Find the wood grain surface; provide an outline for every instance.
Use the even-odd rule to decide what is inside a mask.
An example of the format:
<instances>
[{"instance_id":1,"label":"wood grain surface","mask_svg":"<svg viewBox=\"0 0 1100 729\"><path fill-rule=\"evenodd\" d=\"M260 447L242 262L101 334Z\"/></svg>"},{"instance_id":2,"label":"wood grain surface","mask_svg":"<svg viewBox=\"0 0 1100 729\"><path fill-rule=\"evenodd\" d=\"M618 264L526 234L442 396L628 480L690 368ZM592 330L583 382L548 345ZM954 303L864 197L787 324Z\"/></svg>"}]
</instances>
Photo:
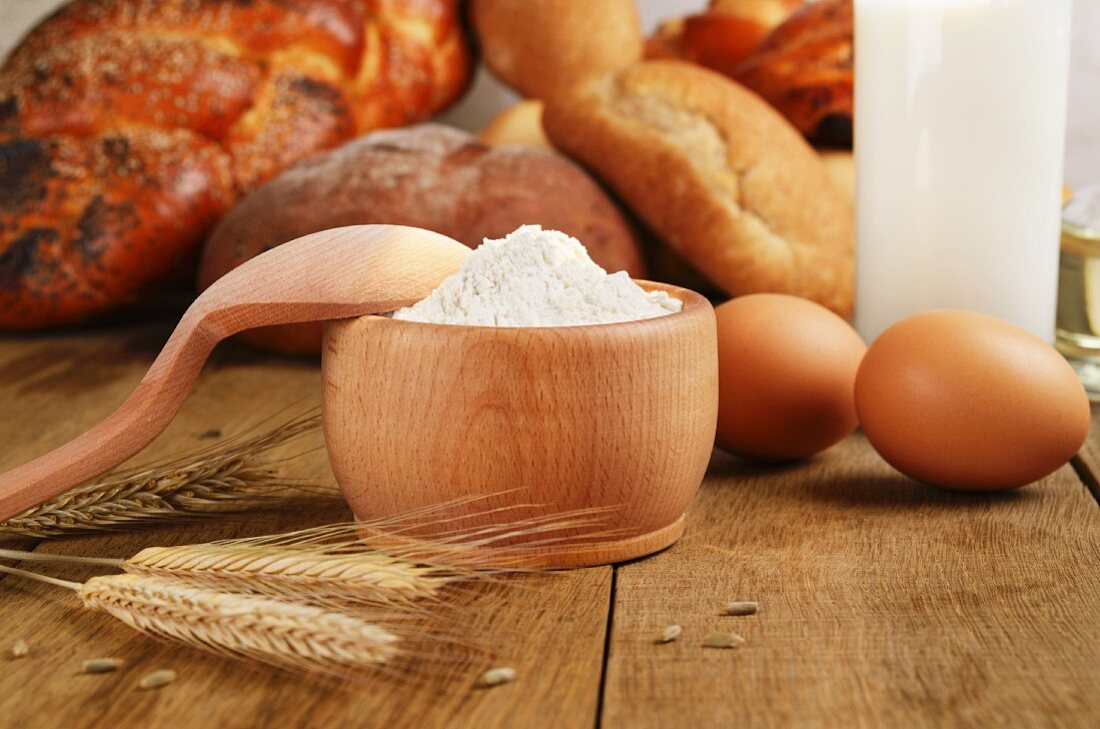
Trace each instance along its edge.
<instances>
[{"instance_id":1,"label":"wood grain surface","mask_svg":"<svg viewBox=\"0 0 1100 729\"><path fill-rule=\"evenodd\" d=\"M703 726L1094 726L1100 718L1100 508L1069 466L1042 483L1004 496L959 496L915 484L891 472L857 435L816 460L793 468L755 469L717 453L681 543L651 558L619 566L539 576L477 589L454 621L470 644L400 682L385 679L347 688L319 685L146 639L103 615L84 613L69 593L8 576L0 580L0 652L22 637L31 645L30 656L15 660L0 656L0 726L413 726L588 727ZM79 334L0 338L0 468L7 468L72 436L98 419L138 381L169 332L167 323L141 322ZM266 357L234 345L221 345L177 418L138 460L143 462L208 445L211 430L230 438L272 415L303 412L319 402L321 381L317 363ZM70 554L127 556L146 546L263 533L350 518L342 502L321 502L308 511L278 512L147 531L42 542L37 549ZM289 464L289 473L334 488L319 436L292 451L312 451ZM471 688L478 673L493 665L513 665L521 672L517 683L489 690ZM81 660L104 656L124 657L126 669L103 677L78 674ZM133 688L143 674L158 668L175 669L180 680L154 693ZM739 632L747 643L731 651L702 648L703 637L718 629ZM727 601L758 600L761 614L737 619L719 615ZM1099 427L1076 465L1087 477L1100 452ZM675 621L685 629L679 642L656 645L660 629ZM52 575L81 580L87 570L54 566ZM4 544L36 547L33 541L8 539Z\"/></svg>"},{"instance_id":2,"label":"wood grain surface","mask_svg":"<svg viewBox=\"0 0 1100 729\"><path fill-rule=\"evenodd\" d=\"M40 727L73 726L249 727L254 726L534 726L551 717L566 726L590 726L596 712L611 580L610 567L528 578L521 585L494 584L477 591L457 614L471 649L448 653L426 670L396 683L390 680L344 689L315 684L144 638L106 616L84 612L69 592L5 577L0 583L0 726ZM140 378L168 334L169 326L154 324L104 328L96 333L53 337L8 337L0 341L0 466L6 469L80 431L103 416ZM218 431L224 439L251 428L267 417L305 412L320 402L320 374L316 363L266 358L232 345L219 347L190 399L163 435L136 462L144 462L210 445L209 432ZM330 500L306 512L260 514L181 527L45 542L36 548L68 554L130 556L145 546L187 543L348 520L352 517L342 502ZM292 475L335 489L318 433L311 443L292 446L287 454L311 451L290 465ZM487 691L471 688L478 675L494 665L516 666L523 682ZM83 659L115 655L126 660L126 669L108 676L79 675ZM160 668L175 669L180 680L156 693L133 688L146 672ZM11 661L6 650L19 637L29 642L30 656ZM54 566L51 575L83 580L91 571ZM3 539L4 546L31 547L32 541Z\"/></svg>"},{"instance_id":3,"label":"wood grain surface","mask_svg":"<svg viewBox=\"0 0 1100 729\"><path fill-rule=\"evenodd\" d=\"M621 567L616 575L615 609L604 702L607 727L669 727L686 715L703 726L779 725L822 726L1087 726L1100 720L1100 620L1100 510L1068 466L1040 484L999 496L957 495L916 484L890 471L859 436L851 438L813 463L784 472L752 469L720 455L689 517L689 533L682 542L656 558ZM747 639L736 651L703 650L699 644L710 631L733 630ZM758 600L761 612L755 617L721 617L722 608L732 600ZM679 642L654 649L653 638L669 622L684 626Z\"/></svg>"},{"instance_id":4,"label":"wood grain surface","mask_svg":"<svg viewBox=\"0 0 1100 729\"><path fill-rule=\"evenodd\" d=\"M1100 406L1094 403L1092 409L1092 425L1089 437L1082 449L1074 460L1073 465L1079 476L1100 505Z\"/></svg>"},{"instance_id":5,"label":"wood grain surface","mask_svg":"<svg viewBox=\"0 0 1100 729\"><path fill-rule=\"evenodd\" d=\"M1081 483L1100 484L1100 422L1075 465L1024 491L999 497L948 495L908 482L884 467L858 435L809 465L756 471L722 455L715 456L682 542L661 555L614 568L598 568L486 587L473 596L465 630L483 648L421 682L377 683L337 690L144 639L106 616L84 613L68 593L3 575L0 585L0 727L247 727L256 726L475 727L984 726L1100 726L1100 508ZM82 333L0 338L0 469L7 470L84 432L134 389L175 323L157 309L143 322L109 325ZM207 446L212 430L228 438L275 414L301 413L318 404L322 379L316 363L270 358L227 344L217 348L193 395L167 430L137 459L142 463ZM346 507L329 504L306 512L262 514L183 527L47 542L4 538L2 544L66 553L125 556L145 546L254 534L349 517ZM1095 167L1098 96L1077 93L1071 138L1069 180L1083 185ZM53 4L50 0L0 1L0 52ZM319 436L308 453L287 466L294 475L335 488ZM1077 79L1095 78L1097 51L1087 20L1077 24ZM516 665L518 682L488 691L469 687L477 673L492 665ZM127 659L125 670L101 677L78 674L81 660L108 655ZM701 639L713 630L735 630L747 639L739 650L702 649ZM158 691L134 689L143 673L158 668L176 669L180 680ZM759 616L727 619L718 613L735 598L760 601ZM679 642L657 646L656 634L671 621L684 625ZM1100 17L1100 0L1078 0L1078 20ZM6 649L19 637L31 645L28 657L10 660ZM87 571L55 568L57 576L80 579Z\"/></svg>"}]
</instances>

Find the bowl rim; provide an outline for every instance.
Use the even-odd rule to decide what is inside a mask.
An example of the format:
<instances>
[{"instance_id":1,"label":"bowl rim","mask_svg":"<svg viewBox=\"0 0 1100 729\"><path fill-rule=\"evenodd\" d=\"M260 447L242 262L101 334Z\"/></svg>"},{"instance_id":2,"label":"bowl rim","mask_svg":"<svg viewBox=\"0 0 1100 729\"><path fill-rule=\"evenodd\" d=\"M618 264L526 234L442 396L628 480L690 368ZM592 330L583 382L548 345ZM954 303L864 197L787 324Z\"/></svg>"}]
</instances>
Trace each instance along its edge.
<instances>
[{"instance_id":1,"label":"bowl rim","mask_svg":"<svg viewBox=\"0 0 1100 729\"><path fill-rule=\"evenodd\" d=\"M358 321L362 319L382 320L395 327L418 328L425 332L434 329L452 333L459 332L529 333L562 332L588 332L594 330L613 331L668 325L682 321L688 315L696 315L702 310L713 310L713 305L706 297L693 290L671 284L651 281L644 279L630 279L647 291L662 291L683 302L681 311L655 317L607 323L551 326L493 326L397 320L385 315L373 314L341 320L335 320L331 323Z\"/></svg>"}]
</instances>

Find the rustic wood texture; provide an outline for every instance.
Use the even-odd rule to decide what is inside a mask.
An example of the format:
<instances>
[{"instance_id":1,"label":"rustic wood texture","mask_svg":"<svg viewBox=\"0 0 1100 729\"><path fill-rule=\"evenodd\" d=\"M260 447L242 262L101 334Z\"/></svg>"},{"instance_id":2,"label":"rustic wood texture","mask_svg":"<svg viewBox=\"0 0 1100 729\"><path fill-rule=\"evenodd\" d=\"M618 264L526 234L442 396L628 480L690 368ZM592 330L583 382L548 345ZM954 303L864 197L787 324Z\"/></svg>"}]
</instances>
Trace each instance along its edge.
<instances>
[{"instance_id":1,"label":"rustic wood texture","mask_svg":"<svg viewBox=\"0 0 1100 729\"><path fill-rule=\"evenodd\" d=\"M338 689L146 639L108 616L84 612L69 592L5 576L0 581L0 725L25 727L84 726L445 726L457 723L478 726L533 726L556 720L570 726L590 726L596 713L612 569L598 568L478 587L463 603L455 621L471 645L446 651L421 675ZM141 376L170 332L170 325L152 323L101 328L95 332L51 337L4 337L0 346L0 468L12 467L31 455L67 439L102 418ZM143 463L210 445L215 430L223 439L251 428L268 416L300 413L319 405L321 376L316 363L264 357L232 344L218 348L189 400L161 437L134 461ZM139 532L41 542L37 549L68 554L129 556L145 546L182 543L278 531L351 519L347 506L337 499L306 511L264 513ZM285 454L306 453L287 466L292 475L336 490L318 433L311 441L288 446ZM516 666L523 682L486 691L471 686L481 672L497 665ZM126 660L126 670L98 677L78 674L83 659L116 655ZM135 685L145 673L160 668L175 669L180 679L159 691L137 691ZM19 637L29 642L30 656L10 661L6 649ZM90 570L49 565L51 575L83 580ZM32 549L34 541L4 538L3 545Z\"/></svg>"},{"instance_id":2,"label":"rustic wood texture","mask_svg":"<svg viewBox=\"0 0 1100 729\"><path fill-rule=\"evenodd\" d=\"M469 690L472 675L396 690L388 684L334 691L142 638L105 616L82 613L68 593L2 576L0 585L0 725L24 727L391 726L625 727L664 726L1097 726L1100 682L1097 678L1098 508L1067 468L1038 486L1000 497L947 495L898 479L855 437L808 466L756 471L716 455L682 542L658 556L618 568L613 596L609 567L572 572L509 595L503 605L487 590L470 632L497 648L500 663L519 667L519 682L488 691ZM171 331L171 323L152 321L75 334L0 338L0 469L7 470L86 431L130 393ZM277 412L302 412L318 403L322 377L315 363L262 357L232 345L217 348L195 392L167 431L139 456L141 463L207 445L212 429L228 437ZM349 517L340 506L306 514L272 514L131 534L60 540L37 548L74 554L129 555L144 546L275 531L289 525ZM1094 143L1100 95L1077 93L1067 179L1080 187L1100 150ZM1100 0L1077 0L1077 90L1090 89L1100 45L1089 43ZM50 0L7 0L0 4L0 50L56 3ZM293 463L295 474L335 487L318 437L314 452ZM79 661L106 654L127 658L127 670L107 676L78 676ZM1100 472L1100 428L1096 428L1075 466L1094 485ZM175 668L181 678L158 692L138 692L132 688L145 672L162 667ZM737 630L748 642L732 652L698 647L707 631ZM731 599L760 600L760 616L726 619L717 613ZM684 637L671 645L653 645L658 631L673 620L684 624ZM600 698L604 631L612 599L614 632ZM5 651L20 636L30 642L30 656L11 661ZM34 547L32 540L3 539L5 546ZM80 578L87 572L61 569L58 576Z\"/></svg>"},{"instance_id":3,"label":"rustic wood texture","mask_svg":"<svg viewBox=\"0 0 1100 729\"><path fill-rule=\"evenodd\" d=\"M1092 425L1089 436L1084 446L1072 463L1078 474L1100 504L1100 407L1094 404L1092 408Z\"/></svg>"},{"instance_id":4,"label":"rustic wood texture","mask_svg":"<svg viewBox=\"0 0 1100 729\"><path fill-rule=\"evenodd\" d=\"M683 722L704 726L778 725L837 726L1094 726L1100 717L1100 620L1100 510L1068 466L1038 485L1003 495L957 495L916 484L892 472L857 435L810 464L789 469L752 469L724 455L716 456L701 494L689 513L688 534L668 552L618 569L603 718L608 727L661 727ZM745 645L729 652L699 647L706 634L729 629L746 637ZM722 617L723 606L734 600L758 600L761 613L752 617ZM681 623L684 635L674 645L653 645L663 625Z\"/></svg>"},{"instance_id":5,"label":"rustic wood texture","mask_svg":"<svg viewBox=\"0 0 1100 729\"><path fill-rule=\"evenodd\" d=\"M0 519L10 518L100 474L134 455L164 430L186 398L215 344L246 329L289 323L319 321L393 311L425 298L443 279L457 271L470 250L454 240L426 230L394 225L361 225L334 229L306 235L262 254L226 274L194 301L133 393L116 410L79 437L0 476Z\"/></svg>"},{"instance_id":6,"label":"rustic wood texture","mask_svg":"<svg viewBox=\"0 0 1100 729\"><path fill-rule=\"evenodd\" d=\"M780 725L1094 725L1100 714L1100 621L1100 509L1069 466L1039 485L1001 496L959 496L914 484L894 475L857 435L808 465L757 470L717 453L680 543L659 555L616 568L594 568L477 589L456 622L481 650L460 650L422 681L384 682L338 690L145 639L106 616L84 613L67 592L9 577L0 578L0 651L22 637L32 646L26 659L0 658L0 714L10 726L211 726L295 725L581 727ZM171 329L162 322L110 326L82 334L0 338L0 469L79 433L102 416L141 376ZM138 460L145 462L210 444L211 430L227 438L274 414L304 411L320 402L321 375L316 363L263 356L234 345L221 345L176 419ZM71 554L127 556L146 546L275 531L350 518L341 502L303 512L260 514L148 531L42 542L37 549ZM311 451L288 466L292 474L335 489L319 435L289 450ZM492 665L515 665L521 673L517 683L486 691L470 688L478 673ZM78 675L81 660L110 655L127 659L125 671L105 676ZM178 671L179 681L155 693L133 688L145 672L164 667ZM729 629L746 636L745 646L729 651L701 648L706 633ZM725 603L741 599L759 600L762 612L756 617L721 617ZM654 644L662 627L674 622L684 625L683 637L668 646ZM1078 467L1094 464L1100 441L1095 431ZM56 576L81 579L88 571L54 566ZM600 692L608 618L614 623ZM33 540L4 540L6 545L35 547Z\"/></svg>"},{"instance_id":7,"label":"rustic wood texture","mask_svg":"<svg viewBox=\"0 0 1100 729\"><path fill-rule=\"evenodd\" d=\"M681 312L647 320L582 327L546 328L455 327L369 317L328 323L323 350L325 435L334 473L351 508L363 520L383 519L456 500L478 498L446 510L471 527L499 527L517 519L556 516L602 507L598 535L592 524L509 539L481 551L486 559L517 560L531 567L567 568L620 562L664 549L681 535L683 515L703 480L714 439L718 380L715 314L709 302L698 294L671 286L642 282L646 288L665 291L686 304Z\"/></svg>"}]
</instances>

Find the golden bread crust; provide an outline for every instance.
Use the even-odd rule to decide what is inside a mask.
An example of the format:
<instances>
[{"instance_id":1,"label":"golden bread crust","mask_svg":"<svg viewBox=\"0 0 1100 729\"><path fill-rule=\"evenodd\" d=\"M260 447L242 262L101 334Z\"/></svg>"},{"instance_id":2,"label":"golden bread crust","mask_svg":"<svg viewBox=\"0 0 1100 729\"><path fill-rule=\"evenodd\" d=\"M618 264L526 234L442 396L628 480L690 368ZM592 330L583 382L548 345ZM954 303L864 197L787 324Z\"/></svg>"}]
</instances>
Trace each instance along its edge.
<instances>
[{"instance_id":1,"label":"golden bread crust","mask_svg":"<svg viewBox=\"0 0 1100 729\"><path fill-rule=\"evenodd\" d=\"M526 146L553 149L542 128L543 101L530 99L519 102L501 112L478 134L481 141L493 147L506 146Z\"/></svg>"},{"instance_id":2,"label":"golden bread crust","mask_svg":"<svg viewBox=\"0 0 1100 729\"><path fill-rule=\"evenodd\" d=\"M587 76L622 69L641 58L644 41L635 0L471 0L470 15L487 67L501 80L524 96L544 99Z\"/></svg>"},{"instance_id":3,"label":"golden bread crust","mask_svg":"<svg viewBox=\"0 0 1100 729\"><path fill-rule=\"evenodd\" d=\"M852 0L821 0L798 11L769 35L733 72L733 77L763 96L806 136L817 144L850 149L852 142L852 120L854 100L854 41Z\"/></svg>"},{"instance_id":4,"label":"golden bread crust","mask_svg":"<svg viewBox=\"0 0 1100 729\"><path fill-rule=\"evenodd\" d=\"M649 61L615 74L594 78L547 103L542 124L554 145L589 166L651 227L708 278L732 296L761 292L787 293L812 299L845 316L851 314L853 291L853 228L851 207L830 181L818 156L787 122L761 99L720 74L678 61Z\"/></svg>"},{"instance_id":5,"label":"golden bread crust","mask_svg":"<svg viewBox=\"0 0 1100 729\"><path fill-rule=\"evenodd\" d=\"M235 199L296 162L371 129L418 121L452 102L466 86L471 62L459 18L459 0L74 0L32 30L0 68L0 328L36 328L77 323L132 302L193 256L202 237ZM122 149L126 167L104 163ZM95 257L80 243L94 238Z\"/></svg>"}]
</instances>

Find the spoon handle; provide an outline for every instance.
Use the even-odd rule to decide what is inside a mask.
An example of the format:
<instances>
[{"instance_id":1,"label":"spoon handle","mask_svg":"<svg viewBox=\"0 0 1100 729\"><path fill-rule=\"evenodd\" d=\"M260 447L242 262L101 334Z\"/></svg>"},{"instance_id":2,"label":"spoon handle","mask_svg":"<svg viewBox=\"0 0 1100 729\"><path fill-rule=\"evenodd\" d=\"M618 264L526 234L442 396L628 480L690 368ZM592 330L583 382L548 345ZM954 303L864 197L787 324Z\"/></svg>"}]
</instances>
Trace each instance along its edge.
<instances>
[{"instance_id":1,"label":"spoon handle","mask_svg":"<svg viewBox=\"0 0 1100 729\"><path fill-rule=\"evenodd\" d=\"M165 428L188 395L208 355L218 340L201 327L201 322L185 315L149 372L117 410L82 435L46 454L10 471L0 478L0 518L8 519L112 468L138 452Z\"/></svg>"},{"instance_id":2,"label":"spoon handle","mask_svg":"<svg viewBox=\"0 0 1100 729\"><path fill-rule=\"evenodd\" d=\"M189 395L208 356L219 341L246 329L262 326L346 318L391 311L424 298L444 278L457 270L469 250L460 243L428 231L398 226L371 225L337 229L309 235L270 250L227 274L193 302L138 386L117 410L91 429L66 444L0 476L0 520L7 520L111 469L140 451L164 430Z\"/></svg>"}]
</instances>

